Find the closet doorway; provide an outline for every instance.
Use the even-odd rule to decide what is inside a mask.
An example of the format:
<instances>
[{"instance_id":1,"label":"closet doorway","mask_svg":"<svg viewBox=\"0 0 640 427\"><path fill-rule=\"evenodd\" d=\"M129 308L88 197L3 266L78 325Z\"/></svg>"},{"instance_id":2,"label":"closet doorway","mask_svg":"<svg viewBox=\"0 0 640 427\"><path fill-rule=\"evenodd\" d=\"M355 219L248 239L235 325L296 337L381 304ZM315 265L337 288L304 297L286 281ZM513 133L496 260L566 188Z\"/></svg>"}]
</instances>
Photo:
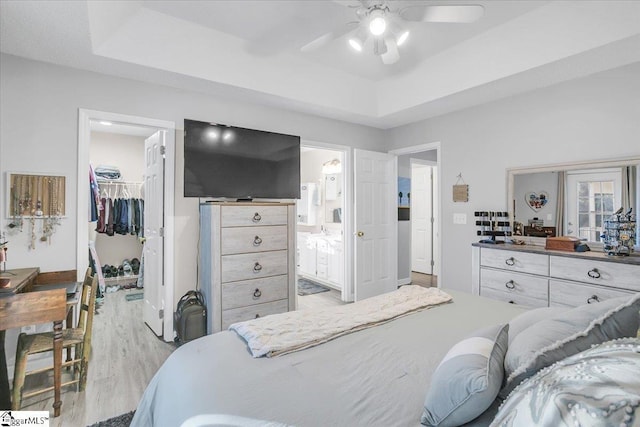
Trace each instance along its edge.
<instances>
[{"instance_id":1,"label":"closet doorway","mask_svg":"<svg viewBox=\"0 0 640 427\"><path fill-rule=\"evenodd\" d=\"M441 282L439 275L441 263L440 256L441 251L440 222L441 213L439 184L440 170L440 143L430 143L389 152L398 156L398 285L413 284L428 287L438 287Z\"/></svg>"},{"instance_id":2,"label":"closet doorway","mask_svg":"<svg viewBox=\"0 0 640 427\"><path fill-rule=\"evenodd\" d=\"M79 154L78 211L78 272L84 272L88 264L85 248L91 247L93 256L100 262L101 287L106 294L120 292L127 301L136 301L143 306L140 319L157 335L168 341L174 340L172 316L164 316L165 306L171 314L173 303L173 265L163 260L172 258L172 228L174 164L173 153L175 131L173 123L113 114L81 110ZM90 195L81 190L91 189ZM83 175L89 178L85 181Z\"/></svg>"},{"instance_id":3,"label":"closet doorway","mask_svg":"<svg viewBox=\"0 0 640 427\"><path fill-rule=\"evenodd\" d=\"M345 238L351 212L347 211L349 205L347 201L350 169L348 167L348 148L319 145L308 145L303 142L301 149L301 196L297 203L297 282L298 306L303 309L319 306L337 305L347 301L353 301L352 288L347 281L351 276L350 265L347 261L350 251L350 239Z\"/></svg>"}]
</instances>

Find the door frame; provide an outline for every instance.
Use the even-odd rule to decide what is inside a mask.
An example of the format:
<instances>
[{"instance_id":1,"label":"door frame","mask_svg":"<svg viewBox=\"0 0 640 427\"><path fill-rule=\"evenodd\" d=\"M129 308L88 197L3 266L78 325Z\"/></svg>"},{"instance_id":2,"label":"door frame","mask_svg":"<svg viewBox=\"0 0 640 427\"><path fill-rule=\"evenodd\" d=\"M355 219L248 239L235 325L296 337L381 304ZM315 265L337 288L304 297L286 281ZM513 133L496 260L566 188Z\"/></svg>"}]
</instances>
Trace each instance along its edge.
<instances>
[{"instance_id":1,"label":"door frame","mask_svg":"<svg viewBox=\"0 0 640 427\"><path fill-rule=\"evenodd\" d=\"M354 274L353 264L354 260L352 239L353 231L353 166L352 147L303 139L301 142L301 146L312 148L339 151L343 152L343 210L343 237L344 259L344 283L341 297L343 302L353 302L355 297Z\"/></svg>"},{"instance_id":2,"label":"door frame","mask_svg":"<svg viewBox=\"0 0 640 427\"><path fill-rule=\"evenodd\" d=\"M88 225L89 220L87 207L89 202L87 191L89 184L89 178L86 167L89 163L89 150L91 134L90 120L101 120L150 127L166 131L165 147L165 165L164 176L165 180L164 201L164 238L163 247L165 260L174 260L174 244L175 168L175 122L101 111L79 108L78 113L78 151L77 164L78 168L77 183L77 237L76 256L77 280L81 280L88 265L87 252L82 248L87 248L89 240ZM163 326L163 339L168 342L173 341L174 335L173 315L174 285L174 265L170 262L164 262Z\"/></svg>"},{"instance_id":3,"label":"door frame","mask_svg":"<svg viewBox=\"0 0 640 427\"><path fill-rule=\"evenodd\" d=\"M437 191L437 213L438 217L437 236L438 236L437 243L437 270L441 277L442 274L442 243L443 239L442 232L442 199L441 176L442 172L441 147L441 142L439 141L434 142L405 147L388 151L388 153L398 156L408 154L413 154L428 151L436 150L436 160L435 165L437 168L437 182L439 187ZM443 282L440 276L437 283L437 287L440 288Z\"/></svg>"}]
</instances>

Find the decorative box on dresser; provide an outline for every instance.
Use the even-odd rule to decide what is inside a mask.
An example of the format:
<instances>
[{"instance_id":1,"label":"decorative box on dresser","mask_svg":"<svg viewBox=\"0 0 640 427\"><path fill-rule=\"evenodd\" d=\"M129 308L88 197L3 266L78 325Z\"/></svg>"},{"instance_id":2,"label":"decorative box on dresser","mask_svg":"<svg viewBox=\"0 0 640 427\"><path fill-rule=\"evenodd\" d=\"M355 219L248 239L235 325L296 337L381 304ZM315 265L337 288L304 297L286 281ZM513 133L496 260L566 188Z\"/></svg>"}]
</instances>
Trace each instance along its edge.
<instances>
[{"instance_id":1,"label":"decorative box on dresser","mask_svg":"<svg viewBox=\"0 0 640 427\"><path fill-rule=\"evenodd\" d=\"M208 321L207 329L209 333L225 330L233 323L296 309L295 278L295 203L209 202L200 205L199 281L207 303Z\"/></svg>"},{"instance_id":2,"label":"decorative box on dresser","mask_svg":"<svg viewBox=\"0 0 640 427\"><path fill-rule=\"evenodd\" d=\"M472 289L474 294L531 307L558 306L575 306L587 303L594 303L608 299L640 292L640 256L634 255L623 257L609 256L596 250L588 252L568 252L548 250L538 246L501 244L497 245L474 243L472 247Z\"/></svg>"}]
</instances>

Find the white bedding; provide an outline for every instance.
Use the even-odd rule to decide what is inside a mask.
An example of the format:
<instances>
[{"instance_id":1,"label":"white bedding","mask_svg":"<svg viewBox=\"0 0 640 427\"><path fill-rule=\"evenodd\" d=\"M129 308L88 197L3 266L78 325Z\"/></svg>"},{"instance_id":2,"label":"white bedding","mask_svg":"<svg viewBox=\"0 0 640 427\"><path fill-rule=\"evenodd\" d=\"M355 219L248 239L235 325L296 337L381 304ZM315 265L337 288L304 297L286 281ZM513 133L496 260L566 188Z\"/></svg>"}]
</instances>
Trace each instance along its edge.
<instances>
[{"instance_id":1,"label":"white bedding","mask_svg":"<svg viewBox=\"0 0 640 427\"><path fill-rule=\"evenodd\" d=\"M282 355L314 346L347 334L381 324L416 311L452 301L451 296L438 288L426 288L409 284L396 290L351 304L311 310L294 311L268 316L264 318L235 323L229 329L234 330L246 341L253 357L266 356L270 357Z\"/></svg>"},{"instance_id":2,"label":"white bedding","mask_svg":"<svg viewBox=\"0 0 640 427\"><path fill-rule=\"evenodd\" d=\"M242 338L232 331L221 332L195 340L177 349L154 376L138 406L132 426L179 426L186 420L198 415L229 415L296 426L419 426L423 403L433 371L450 347L471 332L479 328L507 321L523 310L516 306L459 292L447 291L453 298L453 302L413 313L378 326L349 334L311 348L273 358L253 358Z\"/></svg>"}]
</instances>

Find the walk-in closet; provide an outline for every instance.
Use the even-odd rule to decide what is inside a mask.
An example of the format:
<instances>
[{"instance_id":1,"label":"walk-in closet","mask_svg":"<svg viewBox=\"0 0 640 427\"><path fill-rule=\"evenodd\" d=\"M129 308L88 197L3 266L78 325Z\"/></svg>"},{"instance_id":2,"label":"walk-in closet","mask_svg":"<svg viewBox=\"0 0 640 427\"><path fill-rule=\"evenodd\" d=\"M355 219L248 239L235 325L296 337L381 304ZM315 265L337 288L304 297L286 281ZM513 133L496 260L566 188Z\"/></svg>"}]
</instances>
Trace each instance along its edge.
<instances>
[{"instance_id":1,"label":"walk-in closet","mask_svg":"<svg viewBox=\"0 0 640 427\"><path fill-rule=\"evenodd\" d=\"M144 164L145 141L150 131L143 128L96 122L92 124L88 171L90 175L90 217L89 228L90 246L93 245L104 279L104 292L109 293L124 290L142 289L144 285L141 273L143 269L144 221ZM142 292L128 292L128 299L142 299Z\"/></svg>"}]
</instances>

